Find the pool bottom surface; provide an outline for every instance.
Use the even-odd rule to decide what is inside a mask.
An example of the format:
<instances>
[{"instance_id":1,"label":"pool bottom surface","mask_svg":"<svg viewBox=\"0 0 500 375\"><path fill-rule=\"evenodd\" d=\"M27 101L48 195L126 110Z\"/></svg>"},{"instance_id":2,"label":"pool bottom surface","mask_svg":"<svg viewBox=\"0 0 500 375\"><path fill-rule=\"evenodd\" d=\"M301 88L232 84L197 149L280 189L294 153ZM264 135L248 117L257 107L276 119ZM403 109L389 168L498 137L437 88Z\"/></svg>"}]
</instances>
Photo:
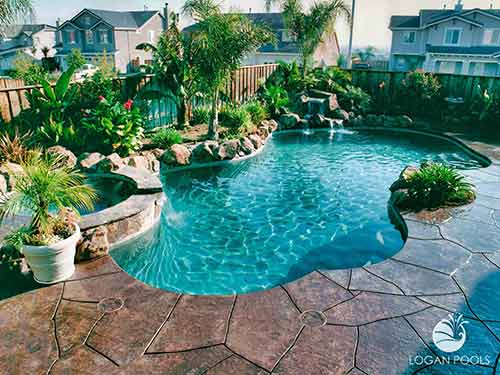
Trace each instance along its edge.
<instances>
[{"instance_id":1,"label":"pool bottom surface","mask_svg":"<svg viewBox=\"0 0 500 375\"><path fill-rule=\"evenodd\" d=\"M391 221L388 211L389 187L406 165L416 165L425 160L438 161L464 169L479 168L481 164L452 143L428 136L383 132L321 132L310 133L276 133L260 154L253 158L223 165L167 173L164 177L164 189L169 201L162 214L161 224L147 235L113 251L112 256L123 269L136 278L154 287L190 294L224 295L265 290L297 279L317 269L343 269L365 266L383 261L399 251L404 243L401 233Z\"/></svg>"}]
</instances>

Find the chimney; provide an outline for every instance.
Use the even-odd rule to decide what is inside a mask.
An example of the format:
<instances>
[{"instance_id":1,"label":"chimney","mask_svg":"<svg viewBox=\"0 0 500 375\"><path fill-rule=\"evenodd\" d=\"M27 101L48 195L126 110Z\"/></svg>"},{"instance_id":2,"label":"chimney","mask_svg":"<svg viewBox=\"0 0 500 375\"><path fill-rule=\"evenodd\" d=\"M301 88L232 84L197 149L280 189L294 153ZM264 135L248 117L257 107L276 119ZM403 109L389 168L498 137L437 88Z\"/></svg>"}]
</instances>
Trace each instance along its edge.
<instances>
[{"instance_id":1,"label":"chimney","mask_svg":"<svg viewBox=\"0 0 500 375\"><path fill-rule=\"evenodd\" d=\"M56 23L56 27L59 28L61 24L61 18L57 18Z\"/></svg>"},{"instance_id":2,"label":"chimney","mask_svg":"<svg viewBox=\"0 0 500 375\"><path fill-rule=\"evenodd\" d=\"M462 1L463 0L458 0L456 5L455 6L455 11L458 12L462 12L464 7Z\"/></svg>"},{"instance_id":3,"label":"chimney","mask_svg":"<svg viewBox=\"0 0 500 375\"><path fill-rule=\"evenodd\" d=\"M169 6L168 2L166 2L163 11L163 15L165 20L164 23L164 28L166 31L169 27L170 18L169 11Z\"/></svg>"}]
</instances>

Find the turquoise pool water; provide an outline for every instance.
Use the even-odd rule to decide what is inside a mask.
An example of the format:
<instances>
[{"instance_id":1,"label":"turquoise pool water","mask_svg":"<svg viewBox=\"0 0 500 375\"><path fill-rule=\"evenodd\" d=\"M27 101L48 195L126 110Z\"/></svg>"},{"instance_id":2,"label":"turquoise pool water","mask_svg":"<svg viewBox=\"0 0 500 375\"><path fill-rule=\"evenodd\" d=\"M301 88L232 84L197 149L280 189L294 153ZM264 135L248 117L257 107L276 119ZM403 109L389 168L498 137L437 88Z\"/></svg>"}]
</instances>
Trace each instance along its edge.
<instances>
[{"instance_id":1,"label":"turquoise pool water","mask_svg":"<svg viewBox=\"0 0 500 375\"><path fill-rule=\"evenodd\" d=\"M223 294L244 293L267 289L299 278L316 269L341 269L377 263L393 255L400 250L404 242L401 233L391 222L388 212L389 187L406 165L428 160L438 161L466 169L481 167L480 163L454 145L444 140L418 135L378 132L362 133L321 131L310 134L298 133L275 134L260 154L253 158L216 167L171 172L164 175L164 187L169 201L164 210L160 226L147 235L112 252L114 259L131 275L148 284L163 289L193 294Z\"/></svg>"}]
</instances>

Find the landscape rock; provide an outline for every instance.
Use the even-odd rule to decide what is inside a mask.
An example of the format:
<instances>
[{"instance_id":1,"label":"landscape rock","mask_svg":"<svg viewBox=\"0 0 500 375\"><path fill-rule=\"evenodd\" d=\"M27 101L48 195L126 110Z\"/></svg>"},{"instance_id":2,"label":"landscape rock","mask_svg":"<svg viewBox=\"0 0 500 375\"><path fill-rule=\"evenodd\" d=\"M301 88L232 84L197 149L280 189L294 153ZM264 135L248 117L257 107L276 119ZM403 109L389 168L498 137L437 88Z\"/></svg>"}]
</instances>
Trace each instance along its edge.
<instances>
[{"instance_id":1,"label":"landscape rock","mask_svg":"<svg viewBox=\"0 0 500 375\"><path fill-rule=\"evenodd\" d=\"M269 120L268 123L270 127L272 132L276 131L277 130L279 126L277 122L278 121L273 120Z\"/></svg>"},{"instance_id":2,"label":"landscape rock","mask_svg":"<svg viewBox=\"0 0 500 375\"><path fill-rule=\"evenodd\" d=\"M6 185L7 191L12 191L12 188L13 190L15 184L14 180L16 175L23 173L23 168L18 164L10 162L4 162L0 167L0 174L4 177Z\"/></svg>"},{"instance_id":3,"label":"landscape rock","mask_svg":"<svg viewBox=\"0 0 500 375\"><path fill-rule=\"evenodd\" d=\"M244 137L240 142L241 142L241 148L242 152L246 155L249 155L255 152L256 151L255 147L253 143L248 137Z\"/></svg>"},{"instance_id":4,"label":"landscape rock","mask_svg":"<svg viewBox=\"0 0 500 375\"><path fill-rule=\"evenodd\" d=\"M216 151L215 154L217 160L229 160L233 159L237 156L241 146L239 140L228 140L219 145L219 146Z\"/></svg>"},{"instance_id":5,"label":"landscape rock","mask_svg":"<svg viewBox=\"0 0 500 375\"><path fill-rule=\"evenodd\" d=\"M74 168L77 164L77 158L74 153L67 149L61 146L54 146L47 149L47 153L56 156L60 156L64 162L65 165L70 168Z\"/></svg>"},{"instance_id":6,"label":"landscape rock","mask_svg":"<svg viewBox=\"0 0 500 375\"><path fill-rule=\"evenodd\" d=\"M399 126L404 128L408 128L412 127L413 123L413 121L409 116L405 115L401 116L400 115L398 119L399 125Z\"/></svg>"},{"instance_id":7,"label":"landscape rock","mask_svg":"<svg viewBox=\"0 0 500 375\"><path fill-rule=\"evenodd\" d=\"M391 185L390 190L392 192L407 188L409 180L417 173L421 170L417 167L413 166L407 166L400 174L399 178Z\"/></svg>"},{"instance_id":8,"label":"landscape rock","mask_svg":"<svg viewBox=\"0 0 500 375\"><path fill-rule=\"evenodd\" d=\"M97 170L101 172L108 172L115 171L124 166L125 164L121 157L116 153L112 153L114 154L109 155L100 161L97 165Z\"/></svg>"},{"instance_id":9,"label":"landscape rock","mask_svg":"<svg viewBox=\"0 0 500 375\"><path fill-rule=\"evenodd\" d=\"M185 166L190 164L191 160L192 153L186 146L179 144L175 144L170 147L170 149L165 152L162 157L162 161L168 165L174 165Z\"/></svg>"},{"instance_id":10,"label":"landscape rock","mask_svg":"<svg viewBox=\"0 0 500 375\"><path fill-rule=\"evenodd\" d=\"M142 155L134 155L127 158L123 159L124 164L135 168L147 170L150 170L150 162L146 156Z\"/></svg>"},{"instance_id":11,"label":"landscape rock","mask_svg":"<svg viewBox=\"0 0 500 375\"><path fill-rule=\"evenodd\" d=\"M97 258L107 255L109 253L110 245L108 239L108 231L105 225L97 228L93 229L87 231L82 234L82 239L80 243L77 248L76 261L80 262Z\"/></svg>"},{"instance_id":12,"label":"landscape rock","mask_svg":"<svg viewBox=\"0 0 500 375\"><path fill-rule=\"evenodd\" d=\"M326 117L318 113L316 114L314 114L312 119L311 124L314 128L318 128L325 127L326 123Z\"/></svg>"},{"instance_id":13,"label":"landscape rock","mask_svg":"<svg viewBox=\"0 0 500 375\"><path fill-rule=\"evenodd\" d=\"M332 117L333 119L337 119L345 121L349 121L351 118L350 114L346 111L341 109L338 109L332 112Z\"/></svg>"},{"instance_id":14,"label":"landscape rock","mask_svg":"<svg viewBox=\"0 0 500 375\"><path fill-rule=\"evenodd\" d=\"M193 162L202 163L206 163L211 162L215 160L215 154L214 156L215 151L218 147L218 143L215 141L206 141L199 144L194 148L192 152L192 156Z\"/></svg>"},{"instance_id":15,"label":"landscape rock","mask_svg":"<svg viewBox=\"0 0 500 375\"><path fill-rule=\"evenodd\" d=\"M262 127L258 128L258 132L262 139L267 139L270 134L270 132L267 126L260 126Z\"/></svg>"},{"instance_id":16,"label":"landscape rock","mask_svg":"<svg viewBox=\"0 0 500 375\"><path fill-rule=\"evenodd\" d=\"M85 153L80 156L78 160L78 165L84 170L93 170L97 169L97 164L105 158L105 156L99 153L95 152L93 153Z\"/></svg>"},{"instance_id":17,"label":"landscape rock","mask_svg":"<svg viewBox=\"0 0 500 375\"><path fill-rule=\"evenodd\" d=\"M292 113L288 113L281 116L279 121L281 128L285 130L290 129L295 129L297 126L300 120L300 116L296 114Z\"/></svg>"},{"instance_id":18,"label":"landscape rock","mask_svg":"<svg viewBox=\"0 0 500 375\"><path fill-rule=\"evenodd\" d=\"M148 164L148 170L152 172L159 172L160 170L160 163L156 154L153 150L149 150L151 151L145 151L139 154L145 158ZM162 154L158 155L161 156Z\"/></svg>"},{"instance_id":19,"label":"landscape rock","mask_svg":"<svg viewBox=\"0 0 500 375\"><path fill-rule=\"evenodd\" d=\"M248 137L252 143L254 147L256 150L263 146L263 142L262 140L259 136L255 134L252 134L248 136Z\"/></svg>"}]
</instances>

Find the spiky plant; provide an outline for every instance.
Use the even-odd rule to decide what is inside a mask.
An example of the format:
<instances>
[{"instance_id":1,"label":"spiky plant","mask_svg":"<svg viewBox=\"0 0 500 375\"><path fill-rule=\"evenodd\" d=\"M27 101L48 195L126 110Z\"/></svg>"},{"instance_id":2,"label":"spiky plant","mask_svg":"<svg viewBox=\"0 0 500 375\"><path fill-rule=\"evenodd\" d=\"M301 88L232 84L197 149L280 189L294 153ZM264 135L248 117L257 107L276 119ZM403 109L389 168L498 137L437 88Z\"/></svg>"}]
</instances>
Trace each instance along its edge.
<instances>
[{"instance_id":1,"label":"spiky plant","mask_svg":"<svg viewBox=\"0 0 500 375\"><path fill-rule=\"evenodd\" d=\"M69 208L75 210L92 210L96 195L93 188L85 184L85 176L80 172L65 165L63 157L37 154L21 164L22 172L14 175L14 185L12 194L0 200L0 222L8 217L24 213L28 211L32 213L32 220L28 230L30 236L41 236L48 238L53 235L55 219L60 211L64 208ZM56 210L56 215L52 216L49 210Z\"/></svg>"},{"instance_id":2,"label":"spiky plant","mask_svg":"<svg viewBox=\"0 0 500 375\"><path fill-rule=\"evenodd\" d=\"M30 132L24 134L20 134L17 128L12 132L6 132L0 136L0 161L8 161L16 163L22 163L29 156L31 151L26 147L29 140L31 136Z\"/></svg>"}]
</instances>

